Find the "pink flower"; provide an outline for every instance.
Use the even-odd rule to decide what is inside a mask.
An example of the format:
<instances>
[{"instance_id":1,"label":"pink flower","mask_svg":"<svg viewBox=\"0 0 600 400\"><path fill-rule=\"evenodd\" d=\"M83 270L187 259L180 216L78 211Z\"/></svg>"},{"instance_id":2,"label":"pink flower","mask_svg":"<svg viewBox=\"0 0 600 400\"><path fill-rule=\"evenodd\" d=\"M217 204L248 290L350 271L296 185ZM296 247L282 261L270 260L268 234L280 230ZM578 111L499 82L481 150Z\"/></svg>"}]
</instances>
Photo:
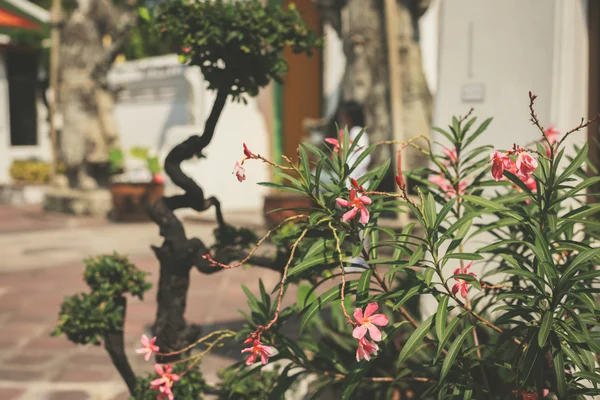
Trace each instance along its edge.
<instances>
[{"instance_id":1,"label":"pink flower","mask_svg":"<svg viewBox=\"0 0 600 400\"><path fill-rule=\"evenodd\" d=\"M452 294L455 295L460 289L460 293L463 298L466 298L469 288L469 283L461 279L454 278L457 283L452 287ZM476 274L468 271L474 262L472 260L464 269L460 268L455 269L453 273L454 275L461 274L467 274L476 277Z\"/></svg>"},{"instance_id":2,"label":"pink flower","mask_svg":"<svg viewBox=\"0 0 600 400\"><path fill-rule=\"evenodd\" d=\"M336 153L339 153L339 149L341 145L343 145L344 130L343 129L339 131L339 139L331 138L326 138L325 141L326 142L330 144L334 145L333 151ZM349 140L349 145L353 144L351 139L349 139Z\"/></svg>"},{"instance_id":3,"label":"pink flower","mask_svg":"<svg viewBox=\"0 0 600 400\"><path fill-rule=\"evenodd\" d=\"M246 172L242 165L238 160L235 164L234 169L232 173L235 174L239 182L243 182L246 178L245 172L246 174Z\"/></svg>"},{"instance_id":4,"label":"pink flower","mask_svg":"<svg viewBox=\"0 0 600 400\"><path fill-rule=\"evenodd\" d=\"M186 54L191 52L191 47L187 46L189 47L184 47L180 50L184 53L186 53Z\"/></svg>"},{"instance_id":5,"label":"pink flower","mask_svg":"<svg viewBox=\"0 0 600 400\"><path fill-rule=\"evenodd\" d=\"M342 221L347 221L355 217L360 210L360 222L363 224L367 224L369 220L369 212L365 206L371 204L371 199L365 195L357 197L356 189L352 188L350 191L350 200L346 200L339 198L336 199L337 204L343 207L351 207L353 208L342 216Z\"/></svg>"},{"instance_id":6,"label":"pink flower","mask_svg":"<svg viewBox=\"0 0 600 400\"><path fill-rule=\"evenodd\" d=\"M154 337L150 339L144 334L141 338L141 343L143 347L136 350L136 353L141 354L145 353L144 360L148 361L153 353L155 353L159 351L159 347L153 344L155 343L157 338L155 337Z\"/></svg>"},{"instance_id":7,"label":"pink flower","mask_svg":"<svg viewBox=\"0 0 600 400\"><path fill-rule=\"evenodd\" d=\"M455 147L450 150L445 147L443 147L443 151L445 155L449 158L452 163L455 163L457 160L457 152Z\"/></svg>"},{"instance_id":8,"label":"pink flower","mask_svg":"<svg viewBox=\"0 0 600 400\"><path fill-rule=\"evenodd\" d=\"M155 364L155 372L161 377L156 379L151 382L150 390L157 390L160 392L156 399L161 399L168 398L169 400L173 400L174 396L171 389L174 383L180 380L180 375L172 373L172 365L166 364L163 370L163 366L159 364Z\"/></svg>"},{"instance_id":9,"label":"pink flower","mask_svg":"<svg viewBox=\"0 0 600 400\"><path fill-rule=\"evenodd\" d=\"M376 356L379 349L378 345L369 341L364 337L358 340L358 347L356 352L356 356L357 362L364 358L369 362L372 354Z\"/></svg>"},{"instance_id":10,"label":"pink flower","mask_svg":"<svg viewBox=\"0 0 600 400\"><path fill-rule=\"evenodd\" d=\"M429 176L428 180L433 183L440 187L440 190L444 192L444 198L449 199L456 197L457 193L454 187L447 179L440 175L436 174L433 174ZM458 191L460 195L466 194L467 183L463 181L459 183Z\"/></svg>"},{"instance_id":11,"label":"pink flower","mask_svg":"<svg viewBox=\"0 0 600 400\"><path fill-rule=\"evenodd\" d=\"M402 150L404 147L397 151L397 176L395 177L396 181L397 184L400 190L405 191L406 187L403 177L402 164Z\"/></svg>"},{"instance_id":12,"label":"pink flower","mask_svg":"<svg viewBox=\"0 0 600 400\"><path fill-rule=\"evenodd\" d=\"M364 338L368 329L368 331L372 340L377 342L381 340L381 331L375 326L386 326L389 321L388 317L383 314L373 314L378 308L378 303L373 302L366 305L364 316L362 309L356 309L354 313L354 317L358 325L353 329L353 337L360 340Z\"/></svg>"},{"instance_id":13,"label":"pink flower","mask_svg":"<svg viewBox=\"0 0 600 400\"><path fill-rule=\"evenodd\" d=\"M163 174L158 173L153 176L153 182L157 184L164 184L164 178Z\"/></svg>"},{"instance_id":14,"label":"pink flower","mask_svg":"<svg viewBox=\"0 0 600 400\"><path fill-rule=\"evenodd\" d=\"M518 175L526 179L528 179L538 166L538 162L536 158L525 152L521 151L517 156L516 165L516 170Z\"/></svg>"},{"instance_id":15,"label":"pink flower","mask_svg":"<svg viewBox=\"0 0 600 400\"><path fill-rule=\"evenodd\" d=\"M559 140L560 131L555 128L554 124L552 124L543 132L550 143L552 145L558 142Z\"/></svg>"},{"instance_id":16,"label":"pink flower","mask_svg":"<svg viewBox=\"0 0 600 400\"><path fill-rule=\"evenodd\" d=\"M250 365L256 362L258 356L259 356L263 365L267 364L269 357L273 356L273 347L266 346L256 339L249 338L243 343L246 344L253 342L253 346L242 350L242 353L251 353L246 360L246 365Z\"/></svg>"},{"instance_id":17,"label":"pink flower","mask_svg":"<svg viewBox=\"0 0 600 400\"><path fill-rule=\"evenodd\" d=\"M496 181L503 179L503 171L506 169L510 170L512 163L511 159L505 154L497 151L492 154L490 160L492 163L492 175Z\"/></svg>"},{"instance_id":18,"label":"pink flower","mask_svg":"<svg viewBox=\"0 0 600 400\"><path fill-rule=\"evenodd\" d=\"M245 143L243 143L243 151L245 156L250 159L251 158L255 157L254 156L251 151L250 151Z\"/></svg>"},{"instance_id":19,"label":"pink flower","mask_svg":"<svg viewBox=\"0 0 600 400\"><path fill-rule=\"evenodd\" d=\"M521 391L520 393L522 397L522 400L535 400L539 398L537 392L529 393L530 392ZM544 389L543 392L543 397L544 397L548 396L549 392L549 390L548 389ZM515 394L519 394L518 392Z\"/></svg>"}]
</instances>

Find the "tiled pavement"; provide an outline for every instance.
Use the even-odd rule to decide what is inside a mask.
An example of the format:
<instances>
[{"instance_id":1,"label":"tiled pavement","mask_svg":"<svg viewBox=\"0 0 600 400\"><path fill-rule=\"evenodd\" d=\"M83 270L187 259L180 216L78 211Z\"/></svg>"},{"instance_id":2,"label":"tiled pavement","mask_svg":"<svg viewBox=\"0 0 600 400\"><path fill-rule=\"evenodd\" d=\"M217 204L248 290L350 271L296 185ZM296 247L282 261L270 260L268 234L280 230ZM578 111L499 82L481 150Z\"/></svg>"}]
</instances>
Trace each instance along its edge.
<instances>
[{"instance_id":1,"label":"tiled pavement","mask_svg":"<svg viewBox=\"0 0 600 400\"><path fill-rule=\"evenodd\" d=\"M158 264L148 249L148 238L155 238L153 243L160 243L155 227L145 224L113 226L95 219L71 219L56 217L40 220L35 210L26 210L0 206L0 252L10 255L0 257L0 400L91 400L128 399L125 387L102 347L72 345L64 337L54 338L48 336L55 324L60 304L64 296L87 290L82 278L83 264L79 259L85 251L106 251L110 247L129 255L134 263L141 269L151 273L149 280L156 284ZM243 283L256 292L258 279L262 278L267 287L274 287L279 275L259 268L245 269L241 268L207 276L193 272L188 299L187 320L212 329L216 327L236 327L243 323L238 310L246 308L246 299L239 286ZM135 352L141 335L152 321L156 313L155 289L151 289L143 302L134 299L129 302L126 324L126 345L129 358L135 371L140 374L150 372L152 365L143 361ZM67 235L89 239L80 232L89 232L95 243L74 249L46 263L43 252L32 258L24 257L23 243L35 242L48 247L55 246L54 241L78 243ZM214 381L218 370L240 358L239 347L227 351L208 355L201 364L207 380ZM195 223L189 233L209 237L215 225ZM142 243L126 242L123 235L136 237ZM124 250L118 247L120 239Z\"/></svg>"}]
</instances>

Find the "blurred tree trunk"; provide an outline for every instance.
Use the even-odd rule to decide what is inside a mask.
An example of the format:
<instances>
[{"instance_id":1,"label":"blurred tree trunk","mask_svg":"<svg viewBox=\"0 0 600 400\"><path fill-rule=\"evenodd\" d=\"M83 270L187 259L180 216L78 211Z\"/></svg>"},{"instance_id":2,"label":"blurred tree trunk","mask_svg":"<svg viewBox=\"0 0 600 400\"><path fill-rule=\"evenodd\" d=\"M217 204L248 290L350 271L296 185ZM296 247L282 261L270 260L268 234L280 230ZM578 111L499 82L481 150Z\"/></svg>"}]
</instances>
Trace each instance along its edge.
<instances>
[{"instance_id":1,"label":"blurred tree trunk","mask_svg":"<svg viewBox=\"0 0 600 400\"><path fill-rule=\"evenodd\" d=\"M386 35L383 0L313 0L319 7L323 20L331 25L342 39L347 63L342 86L343 100L357 100L364 106L369 137L371 142L392 139L389 87L389 68L386 43ZM419 44L418 20L428 8L430 0L398 0L397 30L398 34L399 69L402 74L403 130L406 136L404 140L416 135L429 136L432 116L432 97L425 78ZM411 168L427 165L427 159L420 154L408 149L407 160ZM373 153L374 163L378 164L391 157L390 149L382 147Z\"/></svg>"},{"instance_id":2,"label":"blurred tree trunk","mask_svg":"<svg viewBox=\"0 0 600 400\"><path fill-rule=\"evenodd\" d=\"M119 140L113 113L114 101L112 92L108 86L107 77L110 68L126 41L130 31L135 25L137 18L137 0L118 1L106 0L79 0L75 9L69 13L63 23L61 34L60 69L58 108L63 118L63 124L59 137L59 157L65 163L71 187L82 189L92 189L107 178L101 174L91 177L92 166L107 166L109 149L119 148Z\"/></svg>"}]
</instances>

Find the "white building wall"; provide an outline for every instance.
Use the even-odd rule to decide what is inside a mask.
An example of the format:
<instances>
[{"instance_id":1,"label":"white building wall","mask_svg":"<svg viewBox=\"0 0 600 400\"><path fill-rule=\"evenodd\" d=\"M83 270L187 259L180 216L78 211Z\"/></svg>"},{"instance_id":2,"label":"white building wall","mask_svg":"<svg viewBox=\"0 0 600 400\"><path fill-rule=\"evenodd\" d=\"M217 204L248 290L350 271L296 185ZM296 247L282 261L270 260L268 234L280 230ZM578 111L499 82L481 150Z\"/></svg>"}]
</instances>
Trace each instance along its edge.
<instances>
[{"instance_id":1,"label":"white building wall","mask_svg":"<svg viewBox=\"0 0 600 400\"><path fill-rule=\"evenodd\" d=\"M495 118L486 132L478 138L474 145L491 145L497 149L510 149L513 144L526 145L541 138L541 133L530 123L528 91L539 95L534 106L542 126L553 124L563 132L577 125L581 117L587 115L588 79L587 29L585 0L502 0L440 0L439 57L434 119L434 126L447 127L453 115L463 115L472 107L480 122L489 117ZM490 236L480 235L475 244L466 245L466 253L495 240ZM437 303L432 299L423 299L424 315L430 315L436 311ZM568 143L582 145L586 140L585 130L572 136ZM481 276L483 263L476 262L472 271ZM433 141L446 142L440 133L432 132ZM457 266L448 263L446 276ZM466 89L472 90L467 100L461 91Z\"/></svg>"}]
</instances>

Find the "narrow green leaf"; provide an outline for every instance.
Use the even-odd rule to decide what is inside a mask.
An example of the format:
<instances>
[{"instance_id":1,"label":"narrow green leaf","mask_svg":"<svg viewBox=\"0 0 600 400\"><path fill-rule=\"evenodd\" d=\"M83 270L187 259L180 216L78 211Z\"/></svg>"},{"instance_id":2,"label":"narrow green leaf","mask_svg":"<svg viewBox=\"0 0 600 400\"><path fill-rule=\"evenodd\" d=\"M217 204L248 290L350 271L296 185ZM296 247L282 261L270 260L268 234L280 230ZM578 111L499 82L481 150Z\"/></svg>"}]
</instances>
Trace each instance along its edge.
<instances>
[{"instance_id":1,"label":"narrow green leaf","mask_svg":"<svg viewBox=\"0 0 600 400\"><path fill-rule=\"evenodd\" d=\"M362 274L358 284L356 295L356 299L357 305L361 306L368 298L369 295L370 281L373 273L371 269L367 269Z\"/></svg>"},{"instance_id":2,"label":"narrow green leaf","mask_svg":"<svg viewBox=\"0 0 600 400\"><path fill-rule=\"evenodd\" d=\"M467 147L470 144L479 136L485 131L490 124L492 122L493 118L488 118L481 124L473 134L469 136L467 140L464 143L463 147Z\"/></svg>"},{"instance_id":3,"label":"narrow green leaf","mask_svg":"<svg viewBox=\"0 0 600 400\"><path fill-rule=\"evenodd\" d=\"M576 268L580 265L585 263L590 260L599 256L600 256L600 248L595 248L579 253L575 259L571 263L562 276L566 277L575 272Z\"/></svg>"},{"instance_id":4,"label":"narrow green leaf","mask_svg":"<svg viewBox=\"0 0 600 400\"><path fill-rule=\"evenodd\" d=\"M451 253L453 254L448 254L443 257L442 260L447 259L453 259L472 260L482 260L485 258L479 254L473 253Z\"/></svg>"},{"instance_id":5,"label":"narrow green leaf","mask_svg":"<svg viewBox=\"0 0 600 400\"><path fill-rule=\"evenodd\" d=\"M543 315L538 333L538 344L540 348L544 347L551 331L553 318L551 310L546 310Z\"/></svg>"},{"instance_id":6,"label":"narrow green leaf","mask_svg":"<svg viewBox=\"0 0 600 400\"><path fill-rule=\"evenodd\" d=\"M341 284L340 284L330 289L317 298L317 300L309 305L308 307L303 310L303 317L302 322L300 328L301 333L307 325L318 312L322 310L325 306L333 301L341 298L340 294L341 292ZM355 289L358 283L357 281L351 281L346 283L345 292L348 293Z\"/></svg>"},{"instance_id":7,"label":"narrow green leaf","mask_svg":"<svg viewBox=\"0 0 600 400\"><path fill-rule=\"evenodd\" d=\"M436 218L436 203L433 194L429 193L425 202L424 213L425 222L427 223L427 227L433 229L435 224Z\"/></svg>"},{"instance_id":8,"label":"narrow green leaf","mask_svg":"<svg viewBox=\"0 0 600 400\"><path fill-rule=\"evenodd\" d=\"M453 343L450 347L442 365L440 377L440 382L444 380L449 372L458 354L463 343L467 336L475 326L471 325L466 328L461 334Z\"/></svg>"},{"instance_id":9,"label":"narrow green leaf","mask_svg":"<svg viewBox=\"0 0 600 400\"><path fill-rule=\"evenodd\" d=\"M567 387L565 377L565 365L563 352L559 349L557 349L553 356L553 360L554 368L556 376L557 388L559 398L564 398L567 392Z\"/></svg>"},{"instance_id":10,"label":"narrow green leaf","mask_svg":"<svg viewBox=\"0 0 600 400\"><path fill-rule=\"evenodd\" d=\"M449 340L454 330L460 321L468 314L464 311L456 317L451 319L451 322L447 325L444 336L441 338L438 337L439 342L437 351L434 360L436 363L442 352L442 351Z\"/></svg>"},{"instance_id":11,"label":"narrow green leaf","mask_svg":"<svg viewBox=\"0 0 600 400\"><path fill-rule=\"evenodd\" d=\"M446 327L448 310L447 309L449 298L448 296L443 296L440 302L439 302L436 314L435 327L437 336L440 341L444 336Z\"/></svg>"},{"instance_id":12,"label":"narrow green leaf","mask_svg":"<svg viewBox=\"0 0 600 400\"><path fill-rule=\"evenodd\" d=\"M411 355L417 347L423 340L428 333L431 328L432 323L435 316L435 313L425 321L415 330L406 343L402 349L398 358L397 363L398 367Z\"/></svg>"}]
</instances>

